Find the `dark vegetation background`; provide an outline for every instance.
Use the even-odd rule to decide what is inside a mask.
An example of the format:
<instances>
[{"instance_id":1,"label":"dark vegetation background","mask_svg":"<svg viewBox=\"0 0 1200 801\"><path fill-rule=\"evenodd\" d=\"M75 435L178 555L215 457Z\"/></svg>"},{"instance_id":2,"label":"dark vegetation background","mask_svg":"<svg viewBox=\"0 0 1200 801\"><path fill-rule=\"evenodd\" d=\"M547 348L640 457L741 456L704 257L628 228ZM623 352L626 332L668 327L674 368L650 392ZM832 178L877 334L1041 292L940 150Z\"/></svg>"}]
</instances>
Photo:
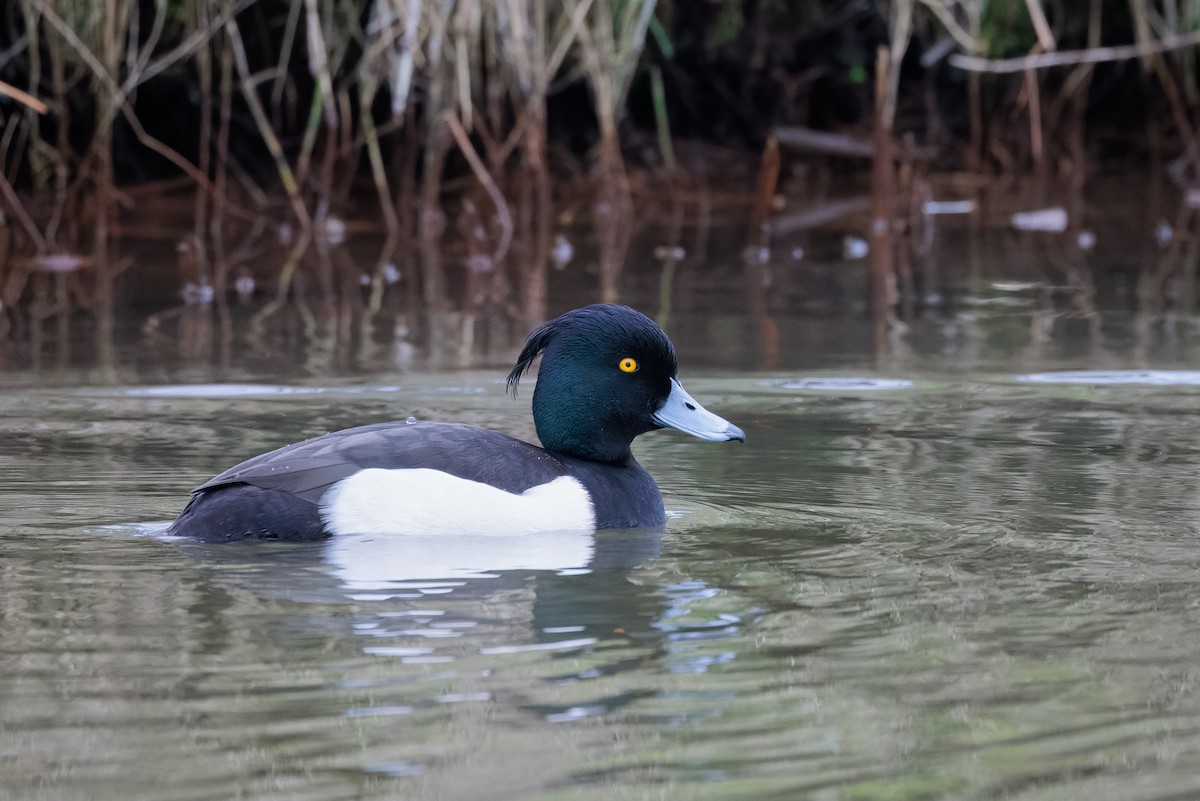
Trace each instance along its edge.
<instances>
[{"instance_id":1,"label":"dark vegetation background","mask_svg":"<svg viewBox=\"0 0 1200 801\"><path fill-rule=\"evenodd\" d=\"M749 261L778 234L781 180L795 179L815 196L838 178L869 184L872 256L869 307L893 314L913 249L893 240L914 233L914 204L934 186L952 185L966 198L998 176L1081 188L1096 173L1138 168L1187 190L1195 177L1200 0L376 0L13 0L0 15L0 340L38 340L56 316L84 317L101 331L123 306L201 304L225 320L227 302L249 303L258 325L285 311L306 326L364 340L386 339L412 315L432 343L438 314L497 314L517 333L547 315L547 282L581 240L595 253L599 298L615 300L630 274L622 268L643 213L671 196L711 211L712 203L736 208Z\"/></svg>"}]
</instances>

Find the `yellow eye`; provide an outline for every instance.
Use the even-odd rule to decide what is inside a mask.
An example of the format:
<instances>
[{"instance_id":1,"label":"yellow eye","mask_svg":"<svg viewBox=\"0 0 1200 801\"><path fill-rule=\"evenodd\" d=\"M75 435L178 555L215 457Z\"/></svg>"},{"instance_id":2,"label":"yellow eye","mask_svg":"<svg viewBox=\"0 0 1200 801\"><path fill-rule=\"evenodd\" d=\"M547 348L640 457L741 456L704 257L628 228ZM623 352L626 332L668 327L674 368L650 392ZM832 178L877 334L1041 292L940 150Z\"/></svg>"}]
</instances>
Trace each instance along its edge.
<instances>
[{"instance_id":1,"label":"yellow eye","mask_svg":"<svg viewBox=\"0 0 1200 801\"><path fill-rule=\"evenodd\" d=\"M618 366L620 370L627 373L631 373L636 371L639 369L639 365L637 361L630 357L625 357L619 362Z\"/></svg>"}]
</instances>

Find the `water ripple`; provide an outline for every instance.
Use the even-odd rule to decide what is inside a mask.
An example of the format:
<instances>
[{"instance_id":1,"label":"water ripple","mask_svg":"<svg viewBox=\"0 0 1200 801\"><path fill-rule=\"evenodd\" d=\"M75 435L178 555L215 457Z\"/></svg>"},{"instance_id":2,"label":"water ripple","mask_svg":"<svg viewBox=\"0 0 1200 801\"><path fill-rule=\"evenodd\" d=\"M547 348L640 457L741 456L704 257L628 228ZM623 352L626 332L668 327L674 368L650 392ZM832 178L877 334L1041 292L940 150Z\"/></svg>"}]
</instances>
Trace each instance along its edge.
<instances>
[{"instance_id":1,"label":"water ripple","mask_svg":"<svg viewBox=\"0 0 1200 801\"><path fill-rule=\"evenodd\" d=\"M759 386L791 390L820 391L888 391L911 388L913 384L912 380L902 379L866 377L844 377L815 376L800 378L755 382Z\"/></svg>"},{"instance_id":2,"label":"water ripple","mask_svg":"<svg viewBox=\"0 0 1200 801\"><path fill-rule=\"evenodd\" d=\"M1017 381L1029 383L1060 384L1171 386L1193 386L1200 385L1200 371L1166 370L1079 370L1028 374L1015 376Z\"/></svg>"}]
</instances>

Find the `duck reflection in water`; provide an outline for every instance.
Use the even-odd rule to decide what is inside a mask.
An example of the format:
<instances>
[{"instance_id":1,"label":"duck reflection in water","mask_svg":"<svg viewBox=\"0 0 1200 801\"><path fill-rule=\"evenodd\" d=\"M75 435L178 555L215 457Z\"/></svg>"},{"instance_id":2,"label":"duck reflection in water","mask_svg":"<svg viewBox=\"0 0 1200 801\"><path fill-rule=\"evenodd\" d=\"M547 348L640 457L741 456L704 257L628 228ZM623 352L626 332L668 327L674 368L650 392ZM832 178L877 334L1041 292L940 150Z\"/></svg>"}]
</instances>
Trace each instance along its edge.
<instances>
[{"instance_id":1,"label":"duck reflection in water","mask_svg":"<svg viewBox=\"0 0 1200 801\"><path fill-rule=\"evenodd\" d=\"M314 630L370 637L373 644L389 642L389 634L410 645L412 637L392 631L397 616L416 624L424 615L434 616L444 625L454 620L468 630L483 622L494 625L467 632L481 650L513 642L543 644L586 638L597 642L632 635L655 639L662 633L656 625L666 604L654 582L644 586L636 580L636 570L659 557L662 541L661 527L597 532L565 532L505 537L406 537L403 548L392 538L355 534L298 546L268 546L272 558L263 560L263 545L252 543L216 546L191 542L175 543L199 564L205 602L192 607L202 630L215 637L204 650L221 651L233 642L221 642L225 612L238 596L301 604L293 617L317 616L325 621L319 625L282 625L274 632L285 651L291 636L309 640ZM337 611L349 605L356 610L350 618Z\"/></svg>"}]
</instances>

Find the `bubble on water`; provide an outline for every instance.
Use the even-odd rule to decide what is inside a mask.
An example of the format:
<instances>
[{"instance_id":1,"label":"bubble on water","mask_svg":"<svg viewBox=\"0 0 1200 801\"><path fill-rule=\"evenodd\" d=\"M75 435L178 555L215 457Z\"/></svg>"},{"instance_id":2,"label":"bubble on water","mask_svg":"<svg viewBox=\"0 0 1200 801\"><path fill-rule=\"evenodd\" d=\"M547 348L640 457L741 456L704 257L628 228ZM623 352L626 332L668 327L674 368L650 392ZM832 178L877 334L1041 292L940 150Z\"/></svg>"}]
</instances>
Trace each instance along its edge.
<instances>
[{"instance_id":1,"label":"bubble on water","mask_svg":"<svg viewBox=\"0 0 1200 801\"><path fill-rule=\"evenodd\" d=\"M409 416L406 420L406 424L411 425L416 423L418 419L413 416Z\"/></svg>"}]
</instances>

